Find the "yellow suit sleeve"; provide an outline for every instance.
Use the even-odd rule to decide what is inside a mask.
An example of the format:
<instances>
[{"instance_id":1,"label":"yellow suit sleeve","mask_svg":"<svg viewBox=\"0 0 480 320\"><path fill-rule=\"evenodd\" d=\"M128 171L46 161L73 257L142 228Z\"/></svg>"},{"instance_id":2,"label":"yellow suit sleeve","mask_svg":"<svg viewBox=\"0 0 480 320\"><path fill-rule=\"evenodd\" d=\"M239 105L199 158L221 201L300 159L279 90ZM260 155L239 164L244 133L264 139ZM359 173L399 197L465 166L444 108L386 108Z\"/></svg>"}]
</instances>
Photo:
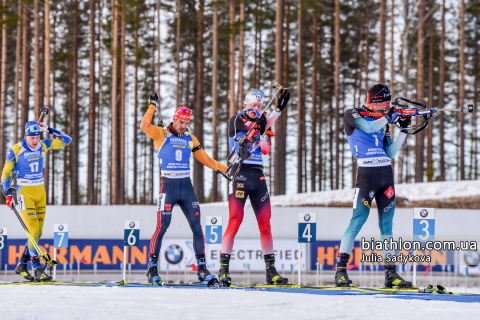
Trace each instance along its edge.
<instances>
[{"instance_id":1,"label":"yellow suit sleeve","mask_svg":"<svg viewBox=\"0 0 480 320\"><path fill-rule=\"evenodd\" d=\"M219 170L223 172L225 172L227 168L228 167L209 157L209 156L204 150L201 146L200 143L196 137L192 134L193 144L192 150L194 157L204 165L215 171L218 169Z\"/></svg>"},{"instance_id":2,"label":"yellow suit sleeve","mask_svg":"<svg viewBox=\"0 0 480 320\"><path fill-rule=\"evenodd\" d=\"M161 147L164 142L165 138L165 132L163 128L155 126L151 124L153 116L155 109L155 105L150 105L149 108L143 118L140 125L140 129L145 133L146 133L148 137L154 140L155 149L157 150Z\"/></svg>"}]
</instances>

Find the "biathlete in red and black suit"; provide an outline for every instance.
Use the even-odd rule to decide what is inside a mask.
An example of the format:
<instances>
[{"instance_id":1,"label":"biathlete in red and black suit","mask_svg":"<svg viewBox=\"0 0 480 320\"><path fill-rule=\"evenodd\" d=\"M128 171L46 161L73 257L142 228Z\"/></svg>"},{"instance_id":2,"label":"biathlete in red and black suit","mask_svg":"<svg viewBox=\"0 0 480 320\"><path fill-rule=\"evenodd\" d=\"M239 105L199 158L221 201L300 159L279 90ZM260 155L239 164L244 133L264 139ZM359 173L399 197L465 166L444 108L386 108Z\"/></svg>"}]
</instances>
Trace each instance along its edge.
<instances>
[{"instance_id":1,"label":"biathlete in red and black suit","mask_svg":"<svg viewBox=\"0 0 480 320\"><path fill-rule=\"evenodd\" d=\"M229 222L223 238L221 253L221 267L219 271L219 280L228 285L232 282L229 273L229 263L235 238L244 216L244 208L247 197L249 198L257 220L261 236L261 244L266 266L266 283L287 283L288 279L281 277L276 270L274 263L275 259L273 249L273 244L270 221L271 217L271 208L269 194L263 171L262 156L268 154L271 148L270 137L274 135L269 129L287 105L290 95L288 91L281 90L276 109L267 117L260 114L264 99L264 92L258 89L249 91L246 95L244 103L245 109L238 115L231 118L228 123L230 152L239 152L239 141L254 125L258 125L259 129L255 134L255 138L258 142L263 137L260 147L252 151L250 157L245 160L236 178L229 185ZM237 172L237 166L233 166L232 172Z\"/></svg>"},{"instance_id":2,"label":"biathlete in red and black suit","mask_svg":"<svg viewBox=\"0 0 480 320\"><path fill-rule=\"evenodd\" d=\"M155 148L158 152L161 169L161 187L160 194L166 194L160 201L164 201L163 210L161 206L157 213L157 226L150 243L149 264L147 275L149 282L161 283L161 279L158 273L158 257L163 237L171 221L173 208L177 203L181 208L188 222L193 234L193 243L198 269L197 274L200 281L208 281L216 277L207 270L206 264L204 236L202 232L200 207L190 179L190 162L191 154L204 165L214 170L226 171L227 167L210 158L202 148L197 138L187 130L191 119L192 111L186 107L180 107L176 109L172 122L164 128L151 125L153 115L158 103L158 97L156 93L150 101L149 108L142 120L140 127L142 131L146 133L148 137L154 140Z\"/></svg>"}]
</instances>

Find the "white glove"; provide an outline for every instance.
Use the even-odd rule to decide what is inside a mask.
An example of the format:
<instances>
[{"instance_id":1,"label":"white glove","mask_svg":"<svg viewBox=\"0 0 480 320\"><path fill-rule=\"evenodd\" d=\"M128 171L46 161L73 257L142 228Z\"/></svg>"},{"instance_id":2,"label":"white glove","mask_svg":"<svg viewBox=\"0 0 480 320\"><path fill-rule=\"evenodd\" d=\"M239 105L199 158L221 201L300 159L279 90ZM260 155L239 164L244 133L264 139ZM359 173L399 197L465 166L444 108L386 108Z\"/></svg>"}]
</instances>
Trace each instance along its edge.
<instances>
[{"instance_id":1,"label":"white glove","mask_svg":"<svg viewBox=\"0 0 480 320\"><path fill-rule=\"evenodd\" d=\"M42 122L39 123L40 129L40 131L44 133L48 132L49 127L44 123Z\"/></svg>"}]
</instances>

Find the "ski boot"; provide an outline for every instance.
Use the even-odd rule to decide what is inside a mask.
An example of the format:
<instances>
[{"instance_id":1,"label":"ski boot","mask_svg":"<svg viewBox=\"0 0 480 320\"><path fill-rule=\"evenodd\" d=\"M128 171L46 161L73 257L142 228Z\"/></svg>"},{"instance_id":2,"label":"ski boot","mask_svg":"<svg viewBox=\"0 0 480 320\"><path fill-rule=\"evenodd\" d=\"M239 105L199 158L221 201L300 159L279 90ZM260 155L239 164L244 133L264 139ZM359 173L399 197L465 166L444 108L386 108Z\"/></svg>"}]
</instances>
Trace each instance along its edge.
<instances>
[{"instance_id":1,"label":"ski boot","mask_svg":"<svg viewBox=\"0 0 480 320\"><path fill-rule=\"evenodd\" d=\"M218 278L219 281L221 286L228 287L231 285L231 278L229 274L229 263L231 255L229 254L221 254L220 266L221 266L219 271Z\"/></svg>"},{"instance_id":2,"label":"ski boot","mask_svg":"<svg viewBox=\"0 0 480 320\"><path fill-rule=\"evenodd\" d=\"M351 255L344 253L339 254L337 262L337 268L335 276L335 285L339 287L352 286L352 280L349 279L347 271L347 265Z\"/></svg>"},{"instance_id":3,"label":"ski boot","mask_svg":"<svg viewBox=\"0 0 480 320\"><path fill-rule=\"evenodd\" d=\"M217 283L219 283L215 276L208 271L206 264L205 254L200 254L202 255L196 255L197 263L197 276L200 281L204 281L207 282L207 286L209 287L213 286Z\"/></svg>"},{"instance_id":4,"label":"ski boot","mask_svg":"<svg viewBox=\"0 0 480 320\"><path fill-rule=\"evenodd\" d=\"M275 259L273 254L267 254L269 255L264 255L264 259L266 264L266 280L267 284L289 284L288 279L286 278L281 277L278 273L275 267Z\"/></svg>"},{"instance_id":5,"label":"ski boot","mask_svg":"<svg viewBox=\"0 0 480 320\"><path fill-rule=\"evenodd\" d=\"M396 266L394 265L386 265L384 266L385 270L385 287L390 288L394 286L398 286L400 288L412 288L412 282L408 281L405 281L396 271Z\"/></svg>"},{"instance_id":6,"label":"ski boot","mask_svg":"<svg viewBox=\"0 0 480 320\"><path fill-rule=\"evenodd\" d=\"M27 280L30 281L34 281L34 277L30 274L28 270L27 263L30 259L30 256L26 255L25 256L25 252L20 259L15 269L15 273L22 276Z\"/></svg>"},{"instance_id":7,"label":"ski boot","mask_svg":"<svg viewBox=\"0 0 480 320\"><path fill-rule=\"evenodd\" d=\"M31 260L33 265L34 271L34 281L37 282L43 282L52 281L53 277L48 275L44 272L44 268L40 262L40 261L39 257L32 257Z\"/></svg>"},{"instance_id":8,"label":"ski boot","mask_svg":"<svg viewBox=\"0 0 480 320\"><path fill-rule=\"evenodd\" d=\"M157 270L158 264L158 256L153 254L151 254L149 258L147 276L149 284L150 283L158 285L162 285L164 283L161 281L161 277L158 274L158 268Z\"/></svg>"}]
</instances>

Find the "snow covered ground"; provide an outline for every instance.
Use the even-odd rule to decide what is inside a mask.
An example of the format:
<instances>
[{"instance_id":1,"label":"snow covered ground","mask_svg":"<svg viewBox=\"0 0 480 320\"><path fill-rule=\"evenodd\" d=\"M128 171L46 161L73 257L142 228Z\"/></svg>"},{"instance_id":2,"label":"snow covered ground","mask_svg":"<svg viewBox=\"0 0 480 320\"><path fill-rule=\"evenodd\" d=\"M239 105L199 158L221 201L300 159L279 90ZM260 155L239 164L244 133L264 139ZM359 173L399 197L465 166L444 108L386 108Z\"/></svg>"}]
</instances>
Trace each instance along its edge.
<instances>
[{"instance_id":1,"label":"snow covered ground","mask_svg":"<svg viewBox=\"0 0 480 320\"><path fill-rule=\"evenodd\" d=\"M341 296L311 295L296 293L278 293L254 291L230 290L151 288L37 286L0 286L0 316L1 320L20 319L86 319L91 320L106 319L250 319L401 319L413 315L417 318L424 316L441 319L471 319L478 318L479 304L438 301L409 300L386 298L378 296Z\"/></svg>"},{"instance_id":2,"label":"snow covered ground","mask_svg":"<svg viewBox=\"0 0 480 320\"><path fill-rule=\"evenodd\" d=\"M404 199L409 202L428 200L444 200L450 198L458 198L480 196L480 180L470 180L466 181L455 181L435 182L396 184L395 187L396 197ZM277 196L271 196L271 206L325 206L330 204L351 203L354 193L354 188L346 188L346 189L317 192ZM221 203L206 204L203 206L228 206L228 202L219 202ZM249 200L246 205L250 205Z\"/></svg>"}]
</instances>

